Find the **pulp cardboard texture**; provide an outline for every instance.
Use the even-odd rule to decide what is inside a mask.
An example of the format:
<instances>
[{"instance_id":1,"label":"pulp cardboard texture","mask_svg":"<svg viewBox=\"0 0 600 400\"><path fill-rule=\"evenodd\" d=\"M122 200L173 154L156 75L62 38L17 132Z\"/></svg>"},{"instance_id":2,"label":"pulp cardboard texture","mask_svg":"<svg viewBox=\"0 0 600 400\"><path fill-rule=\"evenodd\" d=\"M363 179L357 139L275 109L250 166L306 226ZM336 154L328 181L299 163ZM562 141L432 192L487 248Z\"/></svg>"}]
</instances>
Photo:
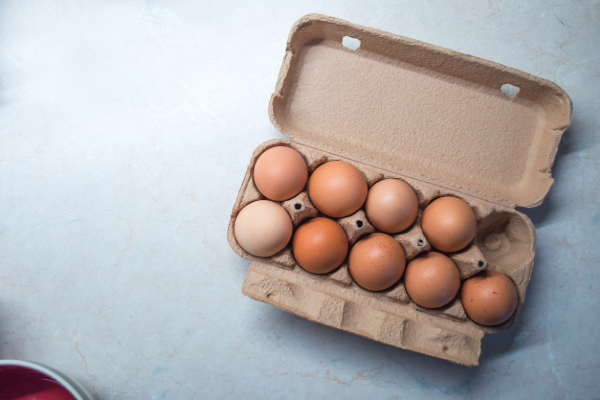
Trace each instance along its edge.
<instances>
[{"instance_id":1,"label":"pulp cardboard texture","mask_svg":"<svg viewBox=\"0 0 600 400\"><path fill-rule=\"evenodd\" d=\"M571 101L564 91L553 83L495 63L321 15L308 15L298 20L291 30L282 67L269 108L270 120L291 141L275 140L264 143L255 150L233 210L228 232L229 243L236 253L252 261L242 289L244 294L311 320L391 345L471 366L478 364L483 334L502 331L511 327L523 304L534 261L535 231L530 219L515 210L516 206L531 207L540 204L553 182L550 172L561 136L570 124L572 113ZM291 146L303 155L311 172L327 161L343 160L354 165L364 173L370 186L381 179L394 178L407 182L417 193L420 210L416 222L406 231L392 236L402 245L409 260L431 248L420 228L421 211L435 198L448 195L463 199L473 208L478 219L478 230L473 243L458 253L449 254L465 279L487 268L505 273L516 284L519 299L517 310L509 320L499 326L485 327L472 322L466 315L458 297L447 306L433 310L418 307L407 295L402 281L384 292L368 292L353 282L346 263L328 275L315 275L304 271L294 260L290 245L274 257L262 258L249 255L237 244L233 231L236 216L245 205L263 198L254 185L251 172L257 159L268 147ZM305 188L298 196L281 204L289 212L295 228L306 219L321 215L311 204ZM355 215L335 220L345 229L351 246L362 236L375 231L361 209ZM515 97L509 97L500 89L505 83L520 88ZM358 50L343 45L360 39Z\"/></svg>"}]
</instances>

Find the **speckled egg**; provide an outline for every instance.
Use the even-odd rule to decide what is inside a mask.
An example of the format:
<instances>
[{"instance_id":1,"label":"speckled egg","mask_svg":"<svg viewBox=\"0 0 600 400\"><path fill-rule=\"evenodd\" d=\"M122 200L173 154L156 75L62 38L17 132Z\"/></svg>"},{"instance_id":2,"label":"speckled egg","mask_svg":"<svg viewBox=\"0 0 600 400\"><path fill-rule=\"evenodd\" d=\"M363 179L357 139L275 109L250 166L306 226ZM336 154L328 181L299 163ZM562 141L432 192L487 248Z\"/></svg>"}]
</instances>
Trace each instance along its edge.
<instances>
[{"instance_id":1,"label":"speckled egg","mask_svg":"<svg viewBox=\"0 0 600 400\"><path fill-rule=\"evenodd\" d=\"M491 270L487 270L480 273L465 281L461 290L461 301L466 313L473 321L482 325L491 326L500 324L508 320L516 310L518 302L518 297L516 288L512 281L505 275L499 272Z\"/></svg>"},{"instance_id":2,"label":"speckled egg","mask_svg":"<svg viewBox=\"0 0 600 400\"><path fill-rule=\"evenodd\" d=\"M365 289L373 291L379 291L384 290L394 285L401 277L405 270L406 260L405 254L400 244L389 235L381 233L373 233L355 244L350 252L349 263L349 270L352 277L357 284Z\"/></svg>"},{"instance_id":3,"label":"speckled egg","mask_svg":"<svg viewBox=\"0 0 600 400\"><path fill-rule=\"evenodd\" d=\"M426 308L438 308L447 304L455 298L460 287L460 277L459 270L451 259L441 253L433 252L428 252L417 257L410 262L406 268L404 280L406 290L410 298L417 304Z\"/></svg>"}]
</instances>

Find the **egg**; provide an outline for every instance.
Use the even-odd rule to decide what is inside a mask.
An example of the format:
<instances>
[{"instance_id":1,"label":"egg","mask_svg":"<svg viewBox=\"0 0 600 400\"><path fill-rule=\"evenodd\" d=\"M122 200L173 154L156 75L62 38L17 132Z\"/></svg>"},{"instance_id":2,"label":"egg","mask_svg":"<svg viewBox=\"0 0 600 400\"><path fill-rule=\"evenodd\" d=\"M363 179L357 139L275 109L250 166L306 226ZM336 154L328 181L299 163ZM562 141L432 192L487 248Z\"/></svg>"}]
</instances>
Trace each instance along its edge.
<instances>
[{"instance_id":1,"label":"egg","mask_svg":"<svg viewBox=\"0 0 600 400\"><path fill-rule=\"evenodd\" d=\"M278 204L267 200L260 200L249 204L240 211L236 218L234 228L234 235L239 245L247 252L255 256L262 257L268 257L276 254L285 248L292 236L293 228L291 218L284 208Z\"/></svg>"},{"instance_id":2,"label":"egg","mask_svg":"<svg viewBox=\"0 0 600 400\"><path fill-rule=\"evenodd\" d=\"M462 200L454 197L442 197L435 200L426 207L423 213L421 226L424 234L429 243L436 249L445 252L455 252L461 250L471 243L476 233L477 225L477 220L475 214L469 205Z\"/></svg>"},{"instance_id":3,"label":"egg","mask_svg":"<svg viewBox=\"0 0 600 400\"><path fill-rule=\"evenodd\" d=\"M368 192L368 185L364 174L356 167L346 162L340 161L331 161L320 166L312 173L308 186L308 194L314 206L325 215L336 218L344 217L352 214L360 209L366 200Z\"/></svg>"},{"instance_id":4,"label":"egg","mask_svg":"<svg viewBox=\"0 0 600 400\"><path fill-rule=\"evenodd\" d=\"M306 184L308 173L306 162L300 153L290 147L284 146L276 146L267 150L260 155L255 164L253 174L254 182L259 192L269 199L277 201L285 201L295 196L302 191Z\"/></svg>"},{"instance_id":5,"label":"egg","mask_svg":"<svg viewBox=\"0 0 600 400\"><path fill-rule=\"evenodd\" d=\"M499 272L491 270L487 270L480 273L465 281L461 290L461 301L466 312L470 319L479 324L489 326L498 325L508 320L516 310L518 302L518 297L516 287L507 276Z\"/></svg>"},{"instance_id":6,"label":"egg","mask_svg":"<svg viewBox=\"0 0 600 400\"><path fill-rule=\"evenodd\" d=\"M366 214L369 221L376 229L388 233L398 233L410 227L417 217L418 209L418 199L413 189L406 183L396 179L387 179L378 182L369 189L365 207Z\"/></svg>"},{"instance_id":7,"label":"egg","mask_svg":"<svg viewBox=\"0 0 600 400\"><path fill-rule=\"evenodd\" d=\"M451 259L441 253L433 252L429 252L419 256L411 261L406 268L404 280L407 293L412 300L417 304L426 308L438 308L447 304L455 298L460 287L460 277L459 270Z\"/></svg>"},{"instance_id":8,"label":"egg","mask_svg":"<svg viewBox=\"0 0 600 400\"><path fill-rule=\"evenodd\" d=\"M349 263L349 270L352 277L357 284L365 289L373 291L379 291L384 290L394 285L401 277L405 270L406 260L405 254L400 244L389 235L381 233L373 233L355 244L350 252Z\"/></svg>"},{"instance_id":9,"label":"egg","mask_svg":"<svg viewBox=\"0 0 600 400\"><path fill-rule=\"evenodd\" d=\"M326 274L338 268L344 261L348 252L348 242L346 234L342 227L334 221L327 218L318 217L310 220L298 228L294 235L292 247L295 260L302 268L309 272L316 274Z\"/></svg>"}]
</instances>

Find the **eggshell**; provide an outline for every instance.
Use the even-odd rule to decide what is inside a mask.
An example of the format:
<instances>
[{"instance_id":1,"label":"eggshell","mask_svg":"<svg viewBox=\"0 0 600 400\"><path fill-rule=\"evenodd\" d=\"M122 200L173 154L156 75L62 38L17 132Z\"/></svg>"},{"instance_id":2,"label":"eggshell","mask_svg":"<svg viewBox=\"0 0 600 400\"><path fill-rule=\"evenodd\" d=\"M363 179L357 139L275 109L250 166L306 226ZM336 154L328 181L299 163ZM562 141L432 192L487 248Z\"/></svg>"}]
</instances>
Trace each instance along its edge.
<instances>
[{"instance_id":1,"label":"eggshell","mask_svg":"<svg viewBox=\"0 0 600 400\"><path fill-rule=\"evenodd\" d=\"M258 190L266 197L272 200L281 201L287 200L295 196L302 191L306 184L308 173L307 165L302 155L292 148L285 146L277 146L269 149L262 153L255 163L254 170L254 182Z\"/></svg>"},{"instance_id":2,"label":"eggshell","mask_svg":"<svg viewBox=\"0 0 600 400\"><path fill-rule=\"evenodd\" d=\"M346 162L340 161L331 161L320 166L312 173L308 186L308 194L314 206L323 213L331 217L338 218L344 217L352 214L360 209L366 200L368 192L368 186L367 181L363 173L356 167Z\"/></svg>"},{"instance_id":3,"label":"eggshell","mask_svg":"<svg viewBox=\"0 0 600 400\"><path fill-rule=\"evenodd\" d=\"M473 321L482 325L491 326L500 324L508 320L516 310L518 302L518 296L516 288L510 279L505 275L496 271L486 270L465 281L461 290L461 301L466 313Z\"/></svg>"},{"instance_id":4,"label":"eggshell","mask_svg":"<svg viewBox=\"0 0 600 400\"><path fill-rule=\"evenodd\" d=\"M433 252L429 252L419 256L411 261L406 268L404 280L406 290L410 298L417 304L426 308L438 308L447 304L455 298L460 287L460 277L459 270L451 259L441 253Z\"/></svg>"},{"instance_id":5,"label":"eggshell","mask_svg":"<svg viewBox=\"0 0 600 400\"><path fill-rule=\"evenodd\" d=\"M294 236L292 245L294 257L299 265L307 271L317 274L326 274L336 269L342 264L346 257L348 250L348 241L345 233L342 227L334 221L327 218L313 218L298 228Z\"/></svg>"},{"instance_id":6,"label":"eggshell","mask_svg":"<svg viewBox=\"0 0 600 400\"><path fill-rule=\"evenodd\" d=\"M235 222L234 231L235 237L239 245L247 252L253 255L261 257L268 257L276 254L285 248L292 236L293 226L289 215L284 208L276 203L266 200L259 200L248 205L243 208L238 215Z\"/></svg>"},{"instance_id":7,"label":"eggshell","mask_svg":"<svg viewBox=\"0 0 600 400\"><path fill-rule=\"evenodd\" d=\"M349 270L352 277L356 283L367 290L376 291L384 290L394 285L401 277L405 270L406 260L405 254L400 244L389 235L381 233L373 233L355 244L350 252L349 263Z\"/></svg>"},{"instance_id":8,"label":"eggshell","mask_svg":"<svg viewBox=\"0 0 600 400\"><path fill-rule=\"evenodd\" d=\"M376 183L369 189L365 207L367 217L372 225L379 230L388 233L398 233L410 227L417 217L418 209L418 199L413 189L406 183L396 179L387 179Z\"/></svg>"},{"instance_id":9,"label":"eggshell","mask_svg":"<svg viewBox=\"0 0 600 400\"><path fill-rule=\"evenodd\" d=\"M461 250L471 243L475 235L477 227L477 220L475 214L469 205L462 200L454 197L442 197L435 200L424 209L422 220L422 229L425 236L429 243L436 249L445 252L455 252Z\"/></svg>"}]
</instances>

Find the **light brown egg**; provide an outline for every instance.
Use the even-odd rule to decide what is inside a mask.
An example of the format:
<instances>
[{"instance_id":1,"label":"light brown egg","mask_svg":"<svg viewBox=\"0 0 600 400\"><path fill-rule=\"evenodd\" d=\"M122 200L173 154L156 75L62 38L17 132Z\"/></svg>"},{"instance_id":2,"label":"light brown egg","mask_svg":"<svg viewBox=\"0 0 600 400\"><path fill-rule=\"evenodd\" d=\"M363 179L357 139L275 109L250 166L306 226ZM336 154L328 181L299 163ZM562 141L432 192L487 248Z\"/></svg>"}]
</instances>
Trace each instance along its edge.
<instances>
[{"instance_id":1,"label":"light brown egg","mask_svg":"<svg viewBox=\"0 0 600 400\"><path fill-rule=\"evenodd\" d=\"M302 155L292 148L285 146L276 146L267 150L260 155L255 164L253 178L257 189L266 197L272 200L279 201L285 201L295 196L302 191L306 184L308 173L307 165Z\"/></svg>"},{"instance_id":2,"label":"light brown egg","mask_svg":"<svg viewBox=\"0 0 600 400\"><path fill-rule=\"evenodd\" d=\"M341 226L334 221L327 218L314 218L299 227L294 235L292 246L294 257L299 265L307 271L316 274L326 274L336 269L342 264L346 257L348 250L348 240L345 232Z\"/></svg>"},{"instance_id":3,"label":"light brown egg","mask_svg":"<svg viewBox=\"0 0 600 400\"><path fill-rule=\"evenodd\" d=\"M369 189L365 207L366 214L369 221L374 227L381 231L388 233L398 233L410 227L417 217L418 209L418 199L413 189L406 183L396 179L388 179L377 182Z\"/></svg>"},{"instance_id":4,"label":"light brown egg","mask_svg":"<svg viewBox=\"0 0 600 400\"><path fill-rule=\"evenodd\" d=\"M292 235L293 227L290 216L284 208L278 204L267 200L260 200L249 204L242 209L236 218L234 228L234 234L238 243L244 250L253 255L261 257L268 257L274 255L285 248L289 241Z\"/></svg>"},{"instance_id":5,"label":"light brown egg","mask_svg":"<svg viewBox=\"0 0 600 400\"><path fill-rule=\"evenodd\" d=\"M401 277L404 272L406 263L405 253L399 243L390 236L382 233L373 233L355 244L350 252L349 263L349 269L352 277L357 284L365 289L373 291L379 291L384 290L394 285Z\"/></svg>"},{"instance_id":6,"label":"light brown egg","mask_svg":"<svg viewBox=\"0 0 600 400\"><path fill-rule=\"evenodd\" d=\"M516 288L510 279L505 275L496 271L488 270L480 273L465 281L461 290L461 301L466 313L473 321L482 325L491 326L500 324L508 320L516 310L518 302L518 297Z\"/></svg>"},{"instance_id":7,"label":"light brown egg","mask_svg":"<svg viewBox=\"0 0 600 400\"><path fill-rule=\"evenodd\" d=\"M428 241L435 249L445 252L455 252L461 250L471 243L475 235L477 227L477 222L475 214L469 205L462 200L457 198L448 196L436 199L425 208L422 219L422 230Z\"/></svg>"},{"instance_id":8,"label":"light brown egg","mask_svg":"<svg viewBox=\"0 0 600 400\"><path fill-rule=\"evenodd\" d=\"M366 200L368 191L368 187L366 179L363 173L356 167L346 162L340 161L330 161L318 167L311 176L308 186L308 194L314 206L324 214L336 218L344 217L352 214L360 209Z\"/></svg>"},{"instance_id":9,"label":"light brown egg","mask_svg":"<svg viewBox=\"0 0 600 400\"><path fill-rule=\"evenodd\" d=\"M411 261L406 268L404 280L406 290L410 298L417 304L426 308L438 308L447 304L455 298L460 287L460 277L459 270L451 259L440 253L434 252L429 252L419 256Z\"/></svg>"}]
</instances>

